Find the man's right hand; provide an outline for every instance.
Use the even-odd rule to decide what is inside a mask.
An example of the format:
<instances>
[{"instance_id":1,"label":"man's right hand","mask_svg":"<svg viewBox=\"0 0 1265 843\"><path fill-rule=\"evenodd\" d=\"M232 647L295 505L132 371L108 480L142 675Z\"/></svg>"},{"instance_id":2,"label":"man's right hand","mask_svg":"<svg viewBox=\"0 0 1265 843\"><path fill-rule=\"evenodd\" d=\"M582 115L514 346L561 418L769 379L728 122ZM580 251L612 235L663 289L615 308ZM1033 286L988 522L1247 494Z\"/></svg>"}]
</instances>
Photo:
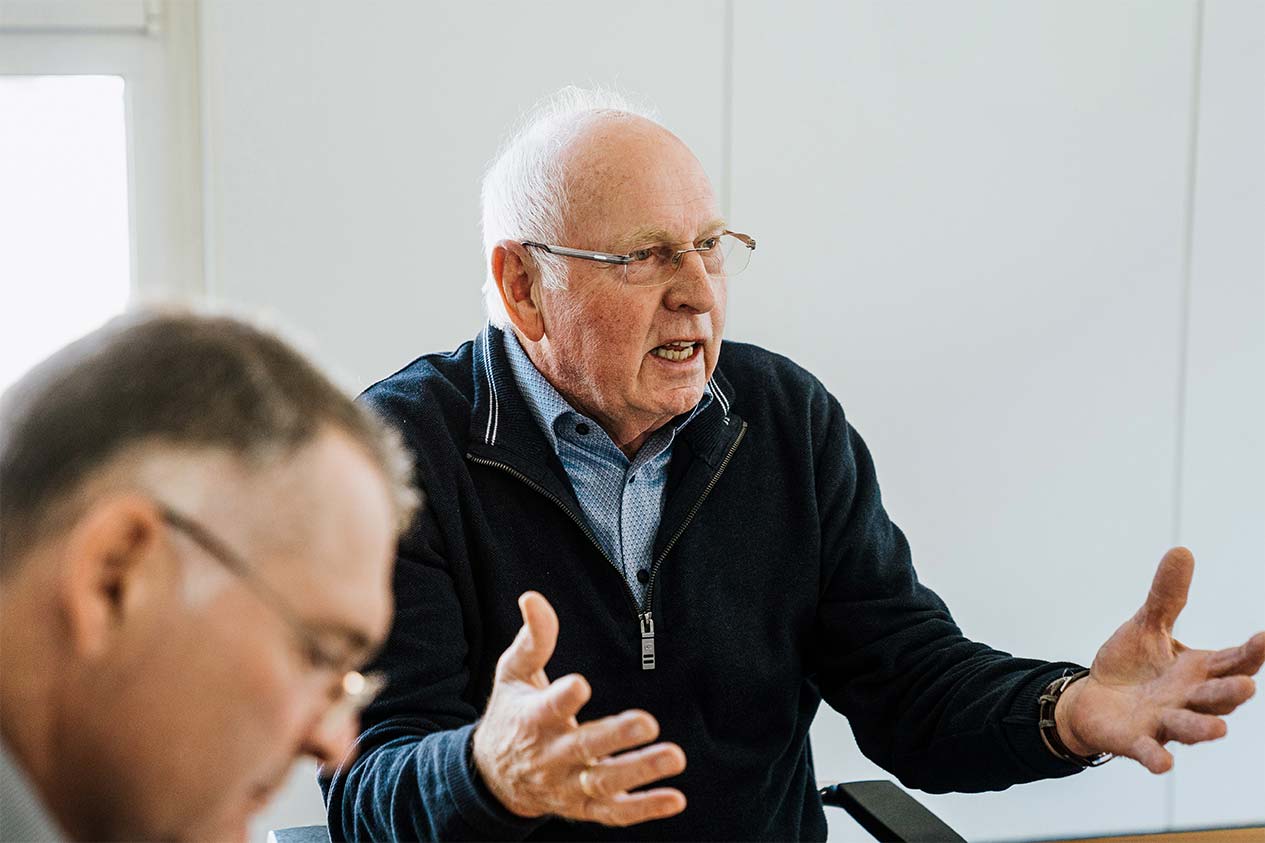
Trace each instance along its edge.
<instances>
[{"instance_id":1,"label":"man's right hand","mask_svg":"<svg viewBox=\"0 0 1265 843\"><path fill-rule=\"evenodd\" d=\"M512 812L523 817L557 816L615 826L625 826L678 814L687 806L681 791L667 787L629 793L633 789L684 771L685 753L674 743L660 743L634 750L658 737L658 722L645 711L631 710L580 725L575 716L592 695L585 678L575 673L549 683L544 670L555 649L558 631L557 616L543 595L526 591L518 600L525 625L499 659L489 704L473 736L473 756L477 770L492 793Z\"/></svg>"}]
</instances>

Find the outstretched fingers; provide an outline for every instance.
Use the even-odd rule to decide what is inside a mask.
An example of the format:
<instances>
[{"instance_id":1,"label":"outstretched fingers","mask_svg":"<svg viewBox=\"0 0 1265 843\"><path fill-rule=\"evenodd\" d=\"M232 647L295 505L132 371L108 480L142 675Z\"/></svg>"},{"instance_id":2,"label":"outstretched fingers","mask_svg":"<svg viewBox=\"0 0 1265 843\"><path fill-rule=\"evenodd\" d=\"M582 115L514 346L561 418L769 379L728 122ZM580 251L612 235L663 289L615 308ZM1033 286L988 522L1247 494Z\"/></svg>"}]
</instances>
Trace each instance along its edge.
<instances>
[{"instance_id":1,"label":"outstretched fingers","mask_svg":"<svg viewBox=\"0 0 1265 843\"><path fill-rule=\"evenodd\" d=\"M540 693L541 702L549 716L563 723L573 723L580 710L591 698L591 686L581 674L570 674L554 681Z\"/></svg>"},{"instance_id":2,"label":"outstretched fingers","mask_svg":"<svg viewBox=\"0 0 1265 843\"><path fill-rule=\"evenodd\" d=\"M1160 718L1164 736L1167 740L1173 740L1189 745L1218 739L1225 736L1227 729L1225 722L1218 717L1184 709L1171 709L1164 712Z\"/></svg>"},{"instance_id":3,"label":"outstretched fingers","mask_svg":"<svg viewBox=\"0 0 1265 843\"><path fill-rule=\"evenodd\" d=\"M1232 712L1255 694L1255 682L1248 676L1236 675L1210 679L1197 686L1187 699L1186 707L1193 711L1205 714L1224 715Z\"/></svg>"},{"instance_id":4,"label":"outstretched fingers","mask_svg":"<svg viewBox=\"0 0 1265 843\"><path fill-rule=\"evenodd\" d=\"M659 735L659 726L657 720L647 712L635 709L584 723L559 740L551 754L574 765L583 766L618 752L650 742Z\"/></svg>"},{"instance_id":5,"label":"outstretched fingers","mask_svg":"<svg viewBox=\"0 0 1265 843\"><path fill-rule=\"evenodd\" d=\"M580 773L588 778L580 786L584 795L600 799L609 798L670 776L677 775L684 771L686 764L685 754L678 745L663 743L607 758Z\"/></svg>"},{"instance_id":6,"label":"outstretched fingers","mask_svg":"<svg viewBox=\"0 0 1265 843\"><path fill-rule=\"evenodd\" d=\"M1150 736L1139 736L1130 747L1128 751L1123 754L1137 761L1154 774L1161 774L1168 771L1173 766L1173 757L1160 743Z\"/></svg>"},{"instance_id":7,"label":"outstretched fingers","mask_svg":"<svg viewBox=\"0 0 1265 843\"><path fill-rule=\"evenodd\" d=\"M656 788L650 790L619 794L609 798L588 798L584 805L582 818L605 825L622 827L676 815L686 808L686 800L684 794L674 788Z\"/></svg>"},{"instance_id":8,"label":"outstretched fingers","mask_svg":"<svg viewBox=\"0 0 1265 843\"><path fill-rule=\"evenodd\" d=\"M1265 663L1265 631L1257 633L1241 646L1228 648L1213 653L1209 658L1207 668L1210 676L1230 676L1234 675L1247 676L1255 675Z\"/></svg>"}]
</instances>

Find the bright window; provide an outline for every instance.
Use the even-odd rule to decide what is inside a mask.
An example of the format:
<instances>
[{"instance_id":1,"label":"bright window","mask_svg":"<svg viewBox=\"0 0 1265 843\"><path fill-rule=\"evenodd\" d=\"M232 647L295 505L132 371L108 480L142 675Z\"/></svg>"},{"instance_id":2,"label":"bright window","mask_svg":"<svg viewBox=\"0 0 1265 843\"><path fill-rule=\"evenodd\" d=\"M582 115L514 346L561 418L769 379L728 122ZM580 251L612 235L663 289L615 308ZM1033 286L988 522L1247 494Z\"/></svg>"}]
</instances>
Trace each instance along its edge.
<instances>
[{"instance_id":1,"label":"bright window","mask_svg":"<svg viewBox=\"0 0 1265 843\"><path fill-rule=\"evenodd\" d=\"M0 76L0 389L4 389L47 355L125 309L131 288L127 136L123 78L116 76Z\"/></svg>"}]
</instances>

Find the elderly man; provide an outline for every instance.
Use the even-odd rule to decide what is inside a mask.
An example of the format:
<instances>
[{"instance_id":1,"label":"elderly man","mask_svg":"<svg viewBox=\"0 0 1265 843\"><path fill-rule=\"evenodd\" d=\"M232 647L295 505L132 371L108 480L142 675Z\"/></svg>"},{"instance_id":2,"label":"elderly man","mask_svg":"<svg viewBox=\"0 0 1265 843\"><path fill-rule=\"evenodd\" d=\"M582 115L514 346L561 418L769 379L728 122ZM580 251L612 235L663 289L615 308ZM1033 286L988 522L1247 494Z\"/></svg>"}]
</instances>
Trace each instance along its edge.
<instances>
[{"instance_id":1,"label":"elderly man","mask_svg":"<svg viewBox=\"0 0 1265 843\"><path fill-rule=\"evenodd\" d=\"M368 390L364 398L397 424L417 456L420 481L434 503L401 543L395 574L396 622L379 664L390 674L386 693L367 713L359 758L324 781L334 838L824 839L826 824L814 777L808 728L822 699L849 718L863 752L913 788L976 791L1075 772L1111 753L1130 756L1158 774L1172 764L1165 741L1202 742L1224 734L1223 716L1247 699L1265 654L1265 632L1238 648L1215 652L1185 649L1169 637L1191 578L1193 559L1183 548L1165 555L1145 604L1101 649L1091 669L1013 657L964 638L943 603L915 577L906 540L884 513L869 452L823 384L789 360L752 346L722 341L728 276L742 269L756 243L721 219L703 168L677 137L619 102L572 92L545 106L503 150L484 182L484 233L490 269L487 299L493 325L452 353L425 356Z\"/></svg>"},{"instance_id":2,"label":"elderly man","mask_svg":"<svg viewBox=\"0 0 1265 843\"><path fill-rule=\"evenodd\" d=\"M248 818L269 798L299 754L337 765L349 750L358 709L378 683L354 671L386 636L391 616L390 567L399 530L416 508L409 461L397 439L280 340L232 319L171 315L122 318L57 353L7 391L0 410L0 840L242 839Z\"/></svg>"}]
</instances>

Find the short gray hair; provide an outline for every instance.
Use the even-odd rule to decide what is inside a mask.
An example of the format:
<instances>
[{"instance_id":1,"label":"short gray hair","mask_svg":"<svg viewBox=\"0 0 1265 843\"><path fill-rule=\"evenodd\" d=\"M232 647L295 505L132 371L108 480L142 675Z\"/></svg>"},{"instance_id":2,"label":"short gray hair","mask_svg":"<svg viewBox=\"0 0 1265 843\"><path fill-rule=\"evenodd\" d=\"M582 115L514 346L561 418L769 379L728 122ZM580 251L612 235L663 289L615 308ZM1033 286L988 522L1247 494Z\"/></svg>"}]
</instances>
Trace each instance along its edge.
<instances>
[{"instance_id":1,"label":"short gray hair","mask_svg":"<svg viewBox=\"0 0 1265 843\"><path fill-rule=\"evenodd\" d=\"M505 239L555 243L563 230L568 202L562 154L570 140L595 117L614 115L633 116L659 122L653 110L638 104L626 96L610 90L567 86L533 107L498 152L484 175L481 194L483 242L487 275L482 289L489 321L502 328L509 324L491 268L492 251L498 241ZM566 287L565 259L536 250L534 254L544 286L559 289Z\"/></svg>"},{"instance_id":2,"label":"short gray hair","mask_svg":"<svg viewBox=\"0 0 1265 843\"><path fill-rule=\"evenodd\" d=\"M330 428L346 434L371 458L390 490L400 530L410 522L421 499L413 483L413 462L400 437L364 405L354 402L291 346L274 335L238 319L178 312L141 312L123 316L67 346L31 370L0 397L0 577L13 570L20 558L59 525L50 524L62 503L80 489L96 471L130 448L151 444L179 449L216 449L230 454L252 469L277 464Z\"/></svg>"}]
</instances>

